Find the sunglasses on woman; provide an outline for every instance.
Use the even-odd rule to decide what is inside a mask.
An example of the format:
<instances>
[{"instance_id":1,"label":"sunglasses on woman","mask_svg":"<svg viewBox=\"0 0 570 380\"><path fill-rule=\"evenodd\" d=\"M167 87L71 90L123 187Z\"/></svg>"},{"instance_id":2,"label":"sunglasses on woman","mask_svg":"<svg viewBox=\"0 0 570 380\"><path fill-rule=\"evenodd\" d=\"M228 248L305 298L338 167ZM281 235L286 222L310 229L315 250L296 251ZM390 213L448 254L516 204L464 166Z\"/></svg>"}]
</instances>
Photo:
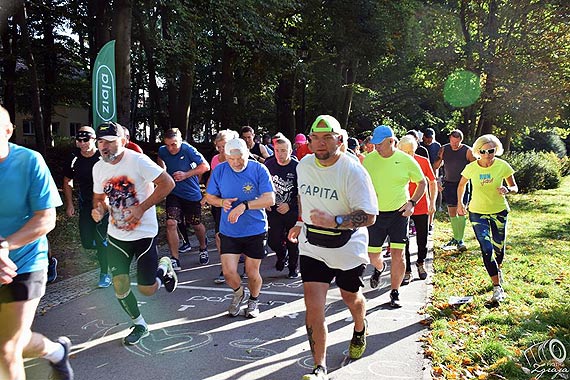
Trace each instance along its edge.
<instances>
[{"instance_id":1,"label":"sunglasses on woman","mask_svg":"<svg viewBox=\"0 0 570 380\"><path fill-rule=\"evenodd\" d=\"M496 150L495 148L491 148L486 150L484 149L480 149L479 152L481 154L494 154Z\"/></svg>"}]
</instances>

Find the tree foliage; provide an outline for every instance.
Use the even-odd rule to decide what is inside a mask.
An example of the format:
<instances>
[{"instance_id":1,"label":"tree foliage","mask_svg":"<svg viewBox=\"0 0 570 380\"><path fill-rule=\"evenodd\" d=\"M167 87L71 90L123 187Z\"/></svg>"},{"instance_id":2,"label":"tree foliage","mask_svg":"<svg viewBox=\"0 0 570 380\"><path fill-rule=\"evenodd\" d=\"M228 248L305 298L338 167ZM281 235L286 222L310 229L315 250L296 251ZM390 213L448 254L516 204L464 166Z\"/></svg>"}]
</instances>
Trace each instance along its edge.
<instances>
[{"instance_id":1,"label":"tree foliage","mask_svg":"<svg viewBox=\"0 0 570 380\"><path fill-rule=\"evenodd\" d=\"M399 130L433 128L440 132L456 127L464 130L468 141L483 133L494 133L503 138L508 148L512 140L518 147L527 132L553 127L557 133L569 129L568 117L570 86L570 4L564 1L448 0L408 0L395 2L387 0L267 0L171 1L145 0L54 0L28 3L29 46L34 56L41 104L33 105L30 89L33 82L21 28L13 16L22 3L12 2L0 12L2 42L0 96L11 112L17 107L32 114L35 107L43 109L45 142L51 142L50 117L55 104L90 106L90 71L99 47L112 38L119 38L126 45L120 50L119 90L122 122L133 126L135 138L156 142L164 129L175 126L183 130L188 140L202 141L217 130L249 124L259 131L282 132L292 138L296 132L305 132L313 117L324 113L336 116L350 133L363 137L378 123L387 122ZM482 95L473 105L456 110L442 98L444 79L457 69L469 69L481 77Z\"/></svg>"}]
</instances>

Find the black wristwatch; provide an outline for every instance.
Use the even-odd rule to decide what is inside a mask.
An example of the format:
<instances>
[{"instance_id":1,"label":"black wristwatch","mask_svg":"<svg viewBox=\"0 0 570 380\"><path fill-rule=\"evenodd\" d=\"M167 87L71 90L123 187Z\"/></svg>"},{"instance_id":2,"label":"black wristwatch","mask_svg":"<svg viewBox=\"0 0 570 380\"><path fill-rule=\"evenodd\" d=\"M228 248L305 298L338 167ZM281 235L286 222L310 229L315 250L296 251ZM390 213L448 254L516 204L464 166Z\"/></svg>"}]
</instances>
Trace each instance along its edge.
<instances>
[{"instance_id":1,"label":"black wristwatch","mask_svg":"<svg viewBox=\"0 0 570 380\"><path fill-rule=\"evenodd\" d=\"M344 216L340 215L336 215L338 216L335 216L335 224L336 222L335 228L339 229L338 228L344 223Z\"/></svg>"},{"instance_id":2,"label":"black wristwatch","mask_svg":"<svg viewBox=\"0 0 570 380\"><path fill-rule=\"evenodd\" d=\"M409 199L409 201L412 205L414 208L416 205L416 201L412 200L414 199Z\"/></svg>"},{"instance_id":3,"label":"black wristwatch","mask_svg":"<svg viewBox=\"0 0 570 380\"><path fill-rule=\"evenodd\" d=\"M245 210L249 210L249 205L247 200L245 200L241 203L244 204L245 208Z\"/></svg>"}]
</instances>

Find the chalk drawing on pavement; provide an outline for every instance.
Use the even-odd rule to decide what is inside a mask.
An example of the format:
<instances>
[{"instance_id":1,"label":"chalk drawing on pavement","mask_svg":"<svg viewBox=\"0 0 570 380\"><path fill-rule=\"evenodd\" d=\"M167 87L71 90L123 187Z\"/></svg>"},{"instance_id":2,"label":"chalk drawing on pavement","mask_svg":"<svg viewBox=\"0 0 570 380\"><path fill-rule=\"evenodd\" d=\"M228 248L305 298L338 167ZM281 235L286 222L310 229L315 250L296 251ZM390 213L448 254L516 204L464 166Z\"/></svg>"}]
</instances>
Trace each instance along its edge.
<instances>
[{"instance_id":1,"label":"chalk drawing on pavement","mask_svg":"<svg viewBox=\"0 0 570 380\"><path fill-rule=\"evenodd\" d=\"M262 347L261 346L267 342L259 338L254 338L252 339L242 339L231 341L229 344L230 346L239 350L237 357L229 357L225 356L224 358L228 360L242 362L251 362L263 359L277 354L277 352L273 350Z\"/></svg>"},{"instance_id":2,"label":"chalk drawing on pavement","mask_svg":"<svg viewBox=\"0 0 570 380\"><path fill-rule=\"evenodd\" d=\"M210 334L202 331L195 331L183 328L177 327L175 328L164 328L149 332L150 336L143 338L139 344L135 346L124 346L128 351L139 356L144 357L188 351L202 347L211 343L213 339Z\"/></svg>"},{"instance_id":3,"label":"chalk drawing on pavement","mask_svg":"<svg viewBox=\"0 0 570 380\"><path fill-rule=\"evenodd\" d=\"M128 322L118 323L114 322L110 323L100 319L96 319L85 324L80 329L88 332L89 336L83 341L81 341L74 339L74 345L81 343L85 343L111 335L120 331L124 329L129 324Z\"/></svg>"},{"instance_id":4,"label":"chalk drawing on pavement","mask_svg":"<svg viewBox=\"0 0 570 380\"><path fill-rule=\"evenodd\" d=\"M404 367L410 367L409 363L398 361L375 361L368 366L368 370L373 374L379 376L383 378L406 379L413 379L413 377L403 376L402 373L407 373L414 372L409 369L404 370Z\"/></svg>"}]
</instances>

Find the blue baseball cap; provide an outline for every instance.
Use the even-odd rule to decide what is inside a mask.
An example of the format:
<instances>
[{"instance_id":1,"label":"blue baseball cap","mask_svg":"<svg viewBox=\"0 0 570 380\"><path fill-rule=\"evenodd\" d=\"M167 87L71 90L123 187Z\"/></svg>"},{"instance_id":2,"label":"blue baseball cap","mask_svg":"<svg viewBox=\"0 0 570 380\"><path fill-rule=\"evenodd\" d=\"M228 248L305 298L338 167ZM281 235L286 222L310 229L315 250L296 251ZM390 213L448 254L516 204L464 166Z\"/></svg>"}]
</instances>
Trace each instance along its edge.
<instances>
[{"instance_id":1,"label":"blue baseball cap","mask_svg":"<svg viewBox=\"0 0 570 380\"><path fill-rule=\"evenodd\" d=\"M384 125L379 125L381 126L378 126L374 129L372 137L370 141L373 144L379 144L383 142L386 138L390 138L390 137L394 138L395 136L392 129L388 126Z\"/></svg>"}]
</instances>

